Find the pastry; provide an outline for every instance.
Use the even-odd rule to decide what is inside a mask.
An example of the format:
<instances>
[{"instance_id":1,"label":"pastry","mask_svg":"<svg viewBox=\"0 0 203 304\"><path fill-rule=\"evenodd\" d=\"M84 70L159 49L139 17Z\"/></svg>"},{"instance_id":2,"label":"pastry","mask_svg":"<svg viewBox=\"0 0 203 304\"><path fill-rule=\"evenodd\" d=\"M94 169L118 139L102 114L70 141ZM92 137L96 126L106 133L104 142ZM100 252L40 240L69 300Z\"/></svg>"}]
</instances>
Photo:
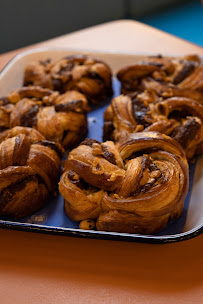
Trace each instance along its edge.
<instances>
[{"instance_id":1,"label":"pastry","mask_svg":"<svg viewBox=\"0 0 203 304\"><path fill-rule=\"evenodd\" d=\"M9 103L9 101L5 98L7 97L1 97L0 100L0 132L1 132L9 128L9 122L10 114L14 106L14 105Z\"/></svg>"},{"instance_id":2,"label":"pastry","mask_svg":"<svg viewBox=\"0 0 203 304\"><path fill-rule=\"evenodd\" d=\"M203 58L197 55L190 55L180 58L168 58L160 55L149 57L143 61L138 62L137 64L122 68L117 74L118 79L120 80L122 85L121 90L123 94L131 93L137 91L142 91L145 89L153 89L159 96L170 97L175 96L186 97L197 100L198 102L203 103Z\"/></svg>"},{"instance_id":3,"label":"pastry","mask_svg":"<svg viewBox=\"0 0 203 304\"><path fill-rule=\"evenodd\" d=\"M16 126L32 127L39 131L48 140L60 142L64 148L68 149L73 147L79 143L87 132L87 113L89 109L86 97L78 91L69 91L61 95L57 92L49 89L36 86L30 86L28 87L24 87L12 92L5 98L7 104L1 107L10 107L6 113L2 115L1 110L5 112L5 110L0 108L0 114L2 118L4 129L8 128L12 128Z\"/></svg>"},{"instance_id":4,"label":"pastry","mask_svg":"<svg viewBox=\"0 0 203 304\"><path fill-rule=\"evenodd\" d=\"M95 140L87 139L79 146L70 152L69 156L65 163L64 170L59 186L59 190L64 198L65 210L68 217L75 221L81 221L89 219L95 219L97 230L132 233L153 234L161 230L166 226L168 222L180 216L182 212L186 195L188 191L188 164L183 150L177 142L168 136L153 132L141 132L131 134L119 142L115 145L112 141L101 143Z\"/></svg>"},{"instance_id":5,"label":"pastry","mask_svg":"<svg viewBox=\"0 0 203 304\"><path fill-rule=\"evenodd\" d=\"M107 97L112 95L112 79L111 81L112 74L110 69L107 64L101 61L95 59L91 57L83 55L75 55L73 56L69 56L56 61L55 62L50 60L41 61L28 64L25 70L24 79L24 85L37 85L48 88L52 90L56 90L63 93L69 90L76 90L84 94L87 98L89 102L95 104L99 103Z\"/></svg>"},{"instance_id":6,"label":"pastry","mask_svg":"<svg viewBox=\"0 0 203 304\"><path fill-rule=\"evenodd\" d=\"M104 122L104 140L112 140L117 141L131 133L143 131L156 131L170 136L178 141L185 151L187 159L191 162L196 155L203 153L203 105L192 99L184 97L172 97L164 99L159 97L154 91L146 90L140 94L136 93L127 95L121 95L113 99L110 105L104 113L105 124Z\"/></svg>"},{"instance_id":7,"label":"pastry","mask_svg":"<svg viewBox=\"0 0 203 304\"><path fill-rule=\"evenodd\" d=\"M43 207L50 195L56 193L58 180L59 180L61 164L59 157L63 150L60 144L45 140L45 138L36 130L30 128L21 127L17 127L5 131L0 134L0 217L19 218L25 217L35 212Z\"/></svg>"}]
</instances>

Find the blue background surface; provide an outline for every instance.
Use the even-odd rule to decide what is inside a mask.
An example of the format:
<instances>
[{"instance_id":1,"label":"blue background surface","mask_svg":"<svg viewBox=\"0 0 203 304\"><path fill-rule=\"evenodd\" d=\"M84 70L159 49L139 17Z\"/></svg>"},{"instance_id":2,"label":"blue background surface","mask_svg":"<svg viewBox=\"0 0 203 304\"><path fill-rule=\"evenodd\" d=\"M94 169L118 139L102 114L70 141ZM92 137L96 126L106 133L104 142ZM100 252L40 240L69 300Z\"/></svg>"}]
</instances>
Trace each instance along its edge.
<instances>
[{"instance_id":1,"label":"blue background surface","mask_svg":"<svg viewBox=\"0 0 203 304\"><path fill-rule=\"evenodd\" d=\"M162 12L157 13L149 16L149 15L139 19L138 20L152 26L169 33L203 46L203 6L200 0L195 0L180 5L174 6L171 8L166 9Z\"/></svg>"}]
</instances>

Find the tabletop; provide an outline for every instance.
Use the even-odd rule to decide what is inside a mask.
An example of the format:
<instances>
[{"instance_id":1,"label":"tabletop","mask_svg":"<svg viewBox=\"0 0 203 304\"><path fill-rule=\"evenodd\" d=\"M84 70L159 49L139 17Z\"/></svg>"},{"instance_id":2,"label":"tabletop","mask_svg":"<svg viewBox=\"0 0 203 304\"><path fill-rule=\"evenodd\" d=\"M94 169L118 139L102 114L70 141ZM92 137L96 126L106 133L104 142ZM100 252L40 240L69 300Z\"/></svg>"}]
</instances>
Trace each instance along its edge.
<instances>
[{"instance_id":1,"label":"tabletop","mask_svg":"<svg viewBox=\"0 0 203 304\"><path fill-rule=\"evenodd\" d=\"M0 229L0 239L1 243L0 256L0 303L13 303L18 304L31 303L47 304L62 303L125 303L148 304L171 303L188 304L194 303L198 304L203 303L203 287L202 273L203 269L202 244L203 239L202 235L186 241L170 244L158 245L86 239L16 231ZM203 48L138 22L126 20L120 20L89 28L4 54L0 55L0 70L16 54L26 49L44 46L50 47L63 47L75 49L85 49L118 52L126 52L176 54L198 53L203 55Z\"/></svg>"}]
</instances>

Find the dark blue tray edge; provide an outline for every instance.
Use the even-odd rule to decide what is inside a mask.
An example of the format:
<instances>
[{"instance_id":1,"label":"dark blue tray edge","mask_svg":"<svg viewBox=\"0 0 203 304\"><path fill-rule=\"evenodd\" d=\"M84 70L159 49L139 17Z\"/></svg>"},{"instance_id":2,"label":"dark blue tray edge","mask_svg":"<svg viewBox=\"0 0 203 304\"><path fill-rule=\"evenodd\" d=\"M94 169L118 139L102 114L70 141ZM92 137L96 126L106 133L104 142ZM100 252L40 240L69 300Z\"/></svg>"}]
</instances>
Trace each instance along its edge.
<instances>
[{"instance_id":1,"label":"dark blue tray edge","mask_svg":"<svg viewBox=\"0 0 203 304\"><path fill-rule=\"evenodd\" d=\"M73 229L69 228L62 228L51 226L39 225L14 222L10 221L6 221L0 220L0 228L31 232L41 233L46 234L66 236L82 238L98 239L107 240L121 241L134 242L154 244L164 244L178 242L190 239L195 237L203 233L203 227L202 225L192 230L175 235L161 236L142 235L136 234L132 234L108 232L99 231L91 230Z\"/></svg>"}]
</instances>

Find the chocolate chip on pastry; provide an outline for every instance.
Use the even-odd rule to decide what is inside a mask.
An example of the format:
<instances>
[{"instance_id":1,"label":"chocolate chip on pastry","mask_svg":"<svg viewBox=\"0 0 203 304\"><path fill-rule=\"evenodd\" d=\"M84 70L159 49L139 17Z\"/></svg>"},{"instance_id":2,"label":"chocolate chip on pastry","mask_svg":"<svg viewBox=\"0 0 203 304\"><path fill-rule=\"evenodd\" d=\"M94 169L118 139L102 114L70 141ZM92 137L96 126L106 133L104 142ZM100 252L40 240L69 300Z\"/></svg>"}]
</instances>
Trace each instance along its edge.
<instances>
[{"instance_id":1,"label":"chocolate chip on pastry","mask_svg":"<svg viewBox=\"0 0 203 304\"><path fill-rule=\"evenodd\" d=\"M69 156L65 163L64 170L59 186L59 190L64 198L65 210L68 217L76 221L81 221L91 219L96 219L96 226L98 230L131 233L152 234L161 230L166 226L168 222L180 216L182 212L186 195L188 191L188 164L183 150L178 142L167 136L154 132L142 132L131 134L115 145L111 140L103 143L93 142L91 146L84 144L79 146L70 152ZM83 229L87 226L85 221L85 225L79 225Z\"/></svg>"},{"instance_id":2,"label":"chocolate chip on pastry","mask_svg":"<svg viewBox=\"0 0 203 304\"><path fill-rule=\"evenodd\" d=\"M184 97L172 97L164 99L159 97L153 90L145 90L144 92L124 95L114 98L104 114L105 123L104 124L104 140L110 140L117 141L131 133L143 131L156 131L170 136L178 141L185 151L188 160L192 161L197 154L203 153L203 105L192 99Z\"/></svg>"},{"instance_id":3,"label":"chocolate chip on pastry","mask_svg":"<svg viewBox=\"0 0 203 304\"><path fill-rule=\"evenodd\" d=\"M43 207L50 194L54 194L57 190L57 184L59 179L61 164L59 156L56 150L62 152L61 144L52 142L52 147L46 145L46 140L38 131L30 128L20 127L16 127L5 131L0 134L0 216L5 217L20 218L25 217L35 212Z\"/></svg>"},{"instance_id":4,"label":"chocolate chip on pastry","mask_svg":"<svg viewBox=\"0 0 203 304\"><path fill-rule=\"evenodd\" d=\"M148 57L145 61L141 61L136 64L121 69L117 74L118 79L121 81L122 86L121 91L124 95L138 90L142 91L145 89L153 89L160 96L164 95L168 97L179 96L191 98L196 100L201 103L203 103L203 61L202 57L195 55L190 55L180 58L169 58L161 56Z\"/></svg>"},{"instance_id":5,"label":"chocolate chip on pastry","mask_svg":"<svg viewBox=\"0 0 203 304\"><path fill-rule=\"evenodd\" d=\"M36 62L28 64L25 70L24 79L24 85L37 85L61 92L63 93L69 90L76 90L84 94L87 98L89 102L95 104L99 103L107 97L112 95L112 74L110 69L108 65L102 61L97 60L91 57L83 55L75 55L66 57L52 63L50 60Z\"/></svg>"},{"instance_id":6,"label":"chocolate chip on pastry","mask_svg":"<svg viewBox=\"0 0 203 304\"><path fill-rule=\"evenodd\" d=\"M69 91L61 95L57 92L49 89L36 86L30 86L28 87L24 87L10 93L6 98L8 104L0 106L0 116L2 119L2 127L7 128L11 128L17 126L32 127L39 131L48 140L60 142L64 148L71 148L75 146L80 142L87 132L87 113L89 109L86 97L82 93L75 91ZM5 110L4 107L10 107L9 110Z\"/></svg>"}]
</instances>

